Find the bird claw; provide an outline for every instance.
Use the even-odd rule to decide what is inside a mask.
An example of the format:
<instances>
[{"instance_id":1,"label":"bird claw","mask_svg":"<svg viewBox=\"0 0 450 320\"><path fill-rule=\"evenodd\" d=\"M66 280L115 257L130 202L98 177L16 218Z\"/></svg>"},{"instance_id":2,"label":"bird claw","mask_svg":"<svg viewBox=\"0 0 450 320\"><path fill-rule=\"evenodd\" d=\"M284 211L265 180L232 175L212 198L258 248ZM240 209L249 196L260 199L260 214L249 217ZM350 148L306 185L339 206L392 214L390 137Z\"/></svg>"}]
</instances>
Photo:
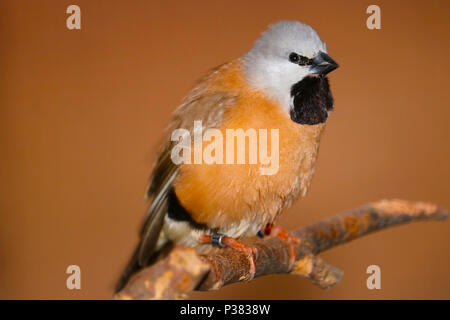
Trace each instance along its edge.
<instances>
[{"instance_id":1,"label":"bird claw","mask_svg":"<svg viewBox=\"0 0 450 320\"><path fill-rule=\"evenodd\" d=\"M249 270L247 276L242 278L241 280L249 281L253 279L256 271L256 267L254 259L258 251L256 247L254 246L247 245L231 237L225 236L220 237L220 244L211 241L213 238L213 236L204 234L199 239L199 243L212 243L216 245L222 246L241 252L245 254L248 260L249 264Z\"/></svg>"},{"instance_id":2,"label":"bird claw","mask_svg":"<svg viewBox=\"0 0 450 320\"><path fill-rule=\"evenodd\" d=\"M300 238L297 237L290 234L290 233L283 229L277 226L274 227L270 225L270 227L266 227L265 229L265 233L271 236L273 236L285 241L290 245L290 258L289 262L290 262L289 268L292 269L294 265L296 257L295 249L295 245L300 243L301 242Z\"/></svg>"}]
</instances>

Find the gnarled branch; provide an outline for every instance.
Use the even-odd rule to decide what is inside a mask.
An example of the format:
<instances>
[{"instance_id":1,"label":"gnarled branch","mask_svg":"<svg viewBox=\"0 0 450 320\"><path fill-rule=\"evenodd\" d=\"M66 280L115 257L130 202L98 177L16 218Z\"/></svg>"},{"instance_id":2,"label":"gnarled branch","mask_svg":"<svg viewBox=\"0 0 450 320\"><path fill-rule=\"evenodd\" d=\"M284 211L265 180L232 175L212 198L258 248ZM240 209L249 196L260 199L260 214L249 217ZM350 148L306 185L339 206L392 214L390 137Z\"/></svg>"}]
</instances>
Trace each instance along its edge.
<instances>
[{"instance_id":1,"label":"gnarled branch","mask_svg":"<svg viewBox=\"0 0 450 320\"><path fill-rule=\"evenodd\" d=\"M256 271L255 277L271 274L282 273L287 273L305 276L322 288L328 288L338 283L343 275L342 271L324 262L317 254L340 244L345 243L373 232L393 226L415 221L430 220L445 220L448 215L447 211L439 208L434 204L419 202L412 202L401 200L383 200L348 211L342 214L297 230L291 233L301 239L300 243L295 246L296 260L294 267L289 267L290 247L286 242L277 238L267 238L263 239L251 238L241 240L245 243L253 245L258 249L255 259ZM124 289L115 296L116 299L171 299L184 298L191 290L215 290L225 285L246 280L249 268L249 264L245 255L238 251L226 249L216 250L214 254L200 255L192 248L186 248L176 247L165 258L142 270L132 277Z\"/></svg>"}]
</instances>

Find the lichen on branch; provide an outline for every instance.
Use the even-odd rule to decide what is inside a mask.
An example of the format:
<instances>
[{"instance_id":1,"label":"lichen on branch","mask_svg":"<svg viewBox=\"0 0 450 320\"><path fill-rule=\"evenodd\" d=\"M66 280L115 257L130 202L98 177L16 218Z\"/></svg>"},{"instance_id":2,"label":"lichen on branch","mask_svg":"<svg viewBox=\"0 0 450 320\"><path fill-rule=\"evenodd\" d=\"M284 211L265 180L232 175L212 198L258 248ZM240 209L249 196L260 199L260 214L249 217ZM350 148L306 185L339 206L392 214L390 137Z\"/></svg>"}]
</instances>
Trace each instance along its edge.
<instances>
[{"instance_id":1,"label":"lichen on branch","mask_svg":"<svg viewBox=\"0 0 450 320\"><path fill-rule=\"evenodd\" d=\"M445 220L448 216L448 212L431 203L415 202L394 199L374 202L333 217L296 230L290 233L301 239L300 243L295 245L296 262L292 268L290 264L290 247L288 243L278 238L269 237L264 239L248 238L241 241L257 248L257 253L254 259L256 267L255 277L272 274L285 273L304 276L323 289L338 284L344 273L335 267L328 264L316 255L321 252L379 230L411 222L427 220ZM176 247L163 258L154 264L143 269L133 276L122 291L115 295L114 299L174 299L185 298L192 290L216 290L225 285L246 280L249 269L249 263L247 257L240 252L226 248L216 250L208 255L198 254L194 248Z\"/></svg>"}]
</instances>

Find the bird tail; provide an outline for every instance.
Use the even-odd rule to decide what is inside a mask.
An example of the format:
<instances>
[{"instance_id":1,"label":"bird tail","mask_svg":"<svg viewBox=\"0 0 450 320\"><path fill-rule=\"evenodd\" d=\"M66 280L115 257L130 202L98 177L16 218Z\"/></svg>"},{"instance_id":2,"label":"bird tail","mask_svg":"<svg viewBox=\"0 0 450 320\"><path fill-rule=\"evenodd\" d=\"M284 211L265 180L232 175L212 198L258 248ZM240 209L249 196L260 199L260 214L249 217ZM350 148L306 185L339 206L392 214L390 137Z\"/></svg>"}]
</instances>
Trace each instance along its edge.
<instances>
[{"instance_id":1,"label":"bird tail","mask_svg":"<svg viewBox=\"0 0 450 320\"><path fill-rule=\"evenodd\" d=\"M143 264L140 263L139 258L142 243L139 243L136 247L126 267L117 283L115 287L115 294L122 290L133 275L144 267L151 265L155 263L160 259L166 256L172 247L172 243L168 241L162 241L160 247L153 247L151 250L152 253L149 256L148 261Z\"/></svg>"},{"instance_id":2,"label":"bird tail","mask_svg":"<svg viewBox=\"0 0 450 320\"><path fill-rule=\"evenodd\" d=\"M115 293L116 293L122 290L125 286L129 280L132 275L138 271L141 267L138 260L139 246L139 244L135 249L131 258L115 287Z\"/></svg>"}]
</instances>

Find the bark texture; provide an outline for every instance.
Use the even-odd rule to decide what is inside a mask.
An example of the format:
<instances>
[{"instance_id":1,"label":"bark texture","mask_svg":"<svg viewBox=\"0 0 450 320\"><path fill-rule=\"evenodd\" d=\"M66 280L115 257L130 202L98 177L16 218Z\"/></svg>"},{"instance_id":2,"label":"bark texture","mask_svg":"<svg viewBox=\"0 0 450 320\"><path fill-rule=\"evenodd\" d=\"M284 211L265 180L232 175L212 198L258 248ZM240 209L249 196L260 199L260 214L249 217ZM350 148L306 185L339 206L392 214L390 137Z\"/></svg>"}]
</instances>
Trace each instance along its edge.
<instances>
[{"instance_id":1,"label":"bark texture","mask_svg":"<svg viewBox=\"0 0 450 320\"><path fill-rule=\"evenodd\" d=\"M278 238L250 238L241 240L246 244L257 247L257 253L254 259L256 267L255 277L271 274L282 273L288 273L306 277L322 288L328 288L338 283L343 275L342 271L328 264L316 255L335 246L345 243L376 231L382 230L394 226L416 221L431 220L445 220L448 216L448 212L430 203L405 201L396 199L374 202L291 232L301 240L295 247L296 259L294 266L290 266L290 247L288 243ZM215 250L213 254L205 255L198 254L195 249L176 247L160 261L140 271L132 277L124 289L115 296L116 299L177 299L186 297L191 290L216 290L227 284L247 280L249 265L247 257L241 253L227 248Z\"/></svg>"}]
</instances>

